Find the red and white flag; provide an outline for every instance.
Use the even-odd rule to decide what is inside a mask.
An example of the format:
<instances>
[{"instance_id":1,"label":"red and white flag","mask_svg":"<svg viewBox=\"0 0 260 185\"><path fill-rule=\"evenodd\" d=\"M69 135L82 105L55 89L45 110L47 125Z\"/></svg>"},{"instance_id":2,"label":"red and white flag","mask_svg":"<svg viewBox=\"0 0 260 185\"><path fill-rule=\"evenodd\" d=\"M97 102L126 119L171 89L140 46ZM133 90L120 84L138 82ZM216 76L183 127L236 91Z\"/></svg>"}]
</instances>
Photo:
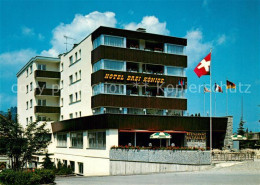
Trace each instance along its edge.
<instances>
[{"instance_id":1,"label":"red and white flag","mask_svg":"<svg viewBox=\"0 0 260 185\"><path fill-rule=\"evenodd\" d=\"M204 75L210 75L210 69L211 57L211 53L209 53L196 67L194 70L194 71L197 75L199 78Z\"/></svg>"},{"instance_id":2,"label":"red and white flag","mask_svg":"<svg viewBox=\"0 0 260 185\"><path fill-rule=\"evenodd\" d=\"M219 92L223 93L223 91L221 87L217 84L215 82L215 92Z\"/></svg>"}]
</instances>

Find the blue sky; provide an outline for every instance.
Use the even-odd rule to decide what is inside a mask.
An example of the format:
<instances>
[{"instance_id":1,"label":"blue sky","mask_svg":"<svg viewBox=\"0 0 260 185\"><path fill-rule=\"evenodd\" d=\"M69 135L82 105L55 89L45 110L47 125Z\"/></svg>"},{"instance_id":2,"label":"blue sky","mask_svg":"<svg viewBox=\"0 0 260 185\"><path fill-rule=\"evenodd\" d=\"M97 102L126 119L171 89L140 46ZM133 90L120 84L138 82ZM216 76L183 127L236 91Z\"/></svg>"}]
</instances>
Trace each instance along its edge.
<instances>
[{"instance_id":1,"label":"blue sky","mask_svg":"<svg viewBox=\"0 0 260 185\"><path fill-rule=\"evenodd\" d=\"M241 82L243 93L239 92L228 94L229 104L229 115L234 115L234 130L236 130L241 114L241 95L244 99L244 118L246 122L245 126L254 131L259 131L260 103L260 53L260 0L202 0L176 1L172 0L164 1L116 1L53 1L23 1L1 0L0 5L0 32L1 36L0 45L0 110L5 110L11 106L16 106L16 94L12 92L12 87L16 82L16 73L33 55L55 55L65 50L63 35L67 34L79 41L100 25L113 26L111 27L134 29L138 27L146 27L148 32L163 34L179 37L186 37L188 41L188 46L186 50L188 57L188 68L186 73L188 77L188 84L197 85L210 82L208 76L197 78L193 70L200 60L213 48L212 57L212 78L214 83L225 84L226 77L237 85ZM189 114L199 113L203 114L203 93L193 93L187 92ZM226 93L219 93L216 97L216 116L226 116ZM209 111L209 94L206 94L206 111ZM213 115L214 111L214 93L213 95ZM244 93L249 85L248 93Z\"/></svg>"}]
</instances>

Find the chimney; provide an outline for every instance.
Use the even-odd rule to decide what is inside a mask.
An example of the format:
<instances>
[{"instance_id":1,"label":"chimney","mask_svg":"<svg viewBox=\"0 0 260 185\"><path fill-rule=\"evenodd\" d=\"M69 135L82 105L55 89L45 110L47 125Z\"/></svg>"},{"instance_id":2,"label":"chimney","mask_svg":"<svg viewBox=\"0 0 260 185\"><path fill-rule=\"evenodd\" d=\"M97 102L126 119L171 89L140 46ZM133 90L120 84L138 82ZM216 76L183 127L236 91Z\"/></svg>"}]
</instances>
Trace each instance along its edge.
<instances>
[{"instance_id":1,"label":"chimney","mask_svg":"<svg viewBox=\"0 0 260 185\"><path fill-rule=\"evenodd\" d=\"M144 28L139 28L135 31L146 33L146 29Z\"/></svg>"}]
</instances>

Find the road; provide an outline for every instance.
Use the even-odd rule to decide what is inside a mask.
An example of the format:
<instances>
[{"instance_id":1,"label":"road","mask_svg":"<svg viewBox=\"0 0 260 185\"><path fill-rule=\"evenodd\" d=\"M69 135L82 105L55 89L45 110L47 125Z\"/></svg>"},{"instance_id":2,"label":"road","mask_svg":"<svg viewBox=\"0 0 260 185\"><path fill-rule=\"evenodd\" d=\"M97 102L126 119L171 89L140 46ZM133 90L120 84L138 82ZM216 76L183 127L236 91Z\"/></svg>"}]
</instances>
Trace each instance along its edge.
<instances>
[{"instance_id":1,"label":"road","mask_svg":"<svg viewBox=\"0 0 260 185\"><path fill-rule=\"evenodd\" d=\"M260 185L260 161L249 161L245 162L237 163L231 166L225 167L215 167L211 169L206 171L188 172L181 172L158 174L141 175L125 176L116 176L94 177L69 177L57 178L55 182L59 185L108 185L167 185L171 184L178 185L220 185L224 184L231 185Z\"/></svg>"}]
</instances>

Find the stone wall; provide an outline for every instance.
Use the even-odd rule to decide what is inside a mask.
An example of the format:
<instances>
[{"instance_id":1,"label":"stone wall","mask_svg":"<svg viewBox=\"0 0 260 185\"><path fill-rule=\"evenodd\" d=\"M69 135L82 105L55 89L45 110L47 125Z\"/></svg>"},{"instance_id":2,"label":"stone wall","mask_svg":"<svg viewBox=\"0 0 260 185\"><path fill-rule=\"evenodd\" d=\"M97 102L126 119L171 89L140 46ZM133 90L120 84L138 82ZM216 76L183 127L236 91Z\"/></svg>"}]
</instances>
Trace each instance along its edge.
<instances>
[{"instance_id":1,"label":"stone wall","mask_svg":"<svg viewBox=\"0 0 260 185\"><path fill-rule=\"evenodd\" d=\"M171 164L200 165L207 165L211 164L210 153L210 151L188 150L142 150L128 149L130 150L124 149L111 149L110 152L110 161L125 161L138 162L159 163Z\"/></svg>"},{"instance_id":2,"label":"stone wall","mask_svg":"<svg viewBox=\"0 0 260 185\"><path fill-rule=\"evenodd\" d=\"M233 142L231 138L231 137L233 133L233 118L232 116L228 116L228 120L226 132L224 140L224 145L223 149L232 149L233 147Z\"/></svg>"}]
</instances>

